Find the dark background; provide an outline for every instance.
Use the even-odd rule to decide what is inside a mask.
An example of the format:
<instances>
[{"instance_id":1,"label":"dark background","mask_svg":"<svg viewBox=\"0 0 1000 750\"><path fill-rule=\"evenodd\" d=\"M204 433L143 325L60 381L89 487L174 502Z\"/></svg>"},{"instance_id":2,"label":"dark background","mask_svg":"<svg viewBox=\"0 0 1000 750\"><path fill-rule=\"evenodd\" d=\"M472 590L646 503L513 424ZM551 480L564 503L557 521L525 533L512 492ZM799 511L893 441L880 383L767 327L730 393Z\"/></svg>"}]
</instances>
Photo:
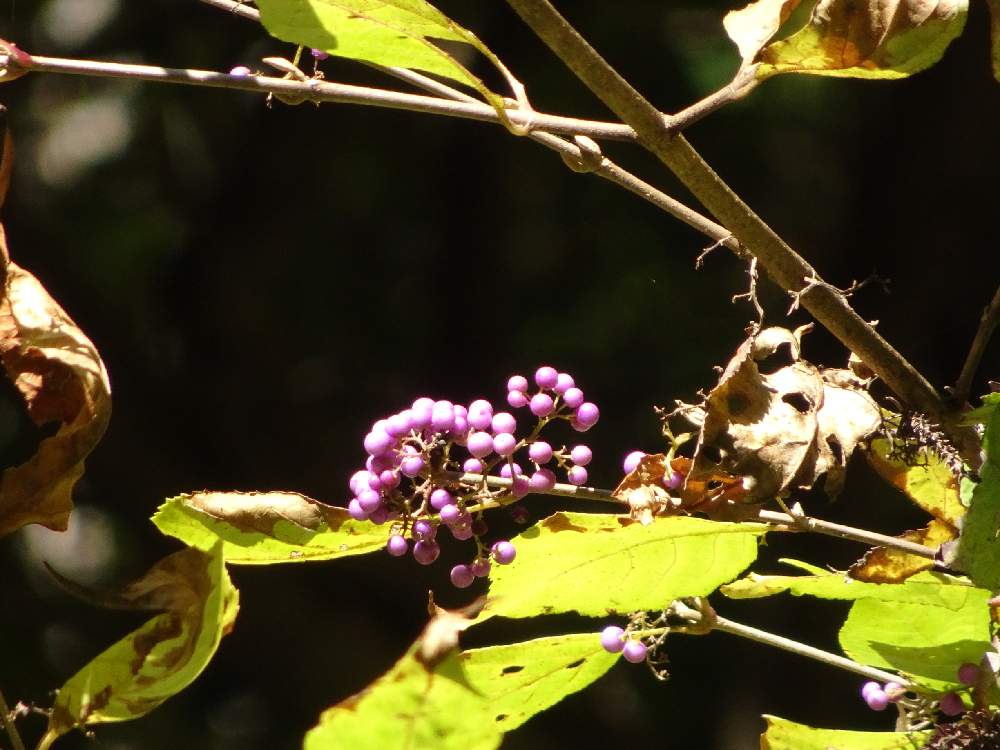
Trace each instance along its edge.
<instances>
[{"instance_id":1,"label":"dark background","mask_svg":"<svg viewBox=\"0 0 1000 750\"><path fill-rule=\"evenodd\" d=\"M572 173L552 154L495 126L350 106L266 106L256 95L37 74L3 87L19 155L4 218L13 259L35 273L97 344L112 375L114 418L76 491L77 509L64 535L31 527L0 541L0 682L8 699L51 705L51 691L141 619L91 608L57 590L40 567L43 558L75 580L98 585L125 582L177 547L147 521L162 499L191 489L286 489L342 504L369 424L425 393L466 403L479 395L501 400L507 376L550 363L573 374L604 415L587 439L595 451L592 484L613 487L625 452L662 448L653 408L712 385L753 313L728 299L745 288L745 268L721 249L696 273L692 262L709 241L605 181ZM938 387L954 382L983 307L997 285L1000 87L989 74L986 4L974 3L966 32L934 69L899 83L784 76L690 130L689 137L732 186L831 282L844 285L875 272L892 279L891 296L872 286L855 296L856 306ZM238 625L196 684L143 719L60 740L59 748L294 748L324 708L359 690L391 665L420 631L428 587L449 607L472 597L447 585L445 563L428 568L375 555L320 564L230 570L242 596ZM672 680L658 684L644 668L620 663L603 679L508 736L505 748L622 746L649 741L666 748L755 748L763 712L828 727L890 729L891 717L870 712L856 695L861 679L720 634L671 641ZM293 51L251 24L192 1L55 0L37 3L2 0L0 34L34 53L222 70ZM675 111L725 84L738 60L720 25L725 2L564 2L575 24L659 107ZM520 24L503 3L453 1L441 6L475 31L521 76L539 110L606 119L609 115ZM856 461L841 500L808 499L813 514L891 533L925 521ZM791 599L717 605L733 618L834 649L842 604ZM772 537L756 569L773 571L781 554L844 568L863 551L850 541ZM598 630L602 622L561 618L470 632L468 644L511 642L538 634ZM682 199L687 198L660 166L632 145L608 144L607 153ZM841 365L847 352L820 330L806 338L805 356L820 364ZM398 86L347 62L331 60L323 66L329 79ZM760 290L770 323L784 324L788 298L768 283ZM0 414L9 443L18 414L9 402ZM975 389L998 372L994 345ZM566 504L534 497L535 518ZM22 722L29 743L43 730L38 717Z\"/></svg>"}]
</instances>

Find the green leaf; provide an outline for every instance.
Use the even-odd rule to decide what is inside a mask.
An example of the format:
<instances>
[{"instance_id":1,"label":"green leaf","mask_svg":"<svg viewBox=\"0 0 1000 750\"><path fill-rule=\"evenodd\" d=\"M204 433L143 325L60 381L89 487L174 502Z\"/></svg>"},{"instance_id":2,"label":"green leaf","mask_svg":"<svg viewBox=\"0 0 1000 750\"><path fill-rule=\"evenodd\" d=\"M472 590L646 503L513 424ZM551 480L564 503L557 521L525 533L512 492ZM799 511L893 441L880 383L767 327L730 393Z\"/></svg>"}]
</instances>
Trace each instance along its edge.
<instances>
[{"instance_id":1,"label":"green leaf","mask_svg":"<svg viewBox=\"0 0 1000 750\"><path fill-rule=\"evenodd\" d=\"M221 542L217 542L208 552L188 548L164 558L139 580L127 586L117 599L140 609L160 609L164 611L107 649L66 682L60 690L50 718L47 736L52 740L76 727L134 719L147 713L189 685L204 669L214 654L222 637L232 629L238 609L238 593L231 583L225 570Z\"/></svg>"},{"instance_id":2,"label":"green leaf","mask_svg":"<svg viewBox=\"0 0 1000 750\"><path fill-rule=\"evenodd\" d=\"M504 733L522 724L527 719L593 682L614 664L616 657L602 651L597 633L553 637L462 652L452 650L432 667L421 660L419 642L385 674L362 692L323 712L318 725L305 736L304 750L351 750L376 747L380 750L485 750L499 746Z\"/></svg>"},{"instance_id":3,"label":"green leaf","mask_svg":"<svg viewBox=\"0 0 1000 750\"><path fill-rule=\"evenodd\" d=\"M257 3L263 24L271 34L285 41L326 51L330 54L387 66L419 70L440 75L475 88L495 107L502 111L504 105L501 97L491 91L457 59L431 40L469 44L482 54L515 85L507 70L495 55L471 32L458 25L424 0L261 0Z\"/></svg>"},{"instance_id":4,"label":"green leaf","mask_svg":"<svg viewBox=\"0 0 1000 750\"><path fill-rule=\"evenodd\" d=\"M990 591L973 587L954 578L939 573L925 572L914 576L899 584L869 583L852 579L843 573L820 571L813 576L784 576L751 574L719 589L723 594L734 599L762 598L785 592L800 596L805 595L834 600L855 600L870 599L893 604L931 605L952 612L969 609L986 611L986 602L990 597ZM788 564L794 561L782 560Z\"/></svg>"},{"instance_id":5,"label":"green leaf","mask_svg":"<svg viewBox=\"0 0 1000 750\"><path fill-rule=\"evenodd\" d=\"M993 75L1000 83L1000 0L987 0L991 18L990 32L991 40L991 58Z\"/></svg>"},{"instance_id":6,"label":"green leaf","mask_svg":"<svg viewBox=\"0 0 1000 750\"><path fill-rule=\"evenodd\" d=\"M893 457L890 440L882 439L873 440L865 455L870 465L888 482L902 491L918 506L936 518L956 527L966 512L966 507L962 504L959 493L959 484L950 468L932 451L921 451L918 465L910 466L898 458Z\"/></svg>"},{"instance_id":7,"label":"green leaf","mask_svg":"<svg viewBox=\"0 0 1000 750\"><path fill-rule=\"evenodd\" d=\"M751 523L724 523L682 516L659 518L647 526L630 520L627 516L559 512L522 533L516 540L517 560L512 566L494 566L485 616L524 617L573 611L592 616L662 608L674 598L707 595L745 569L756 558L758 539L768 527Z\"/></svg>"},{"instance_id":8,"label":"green leaf","mask_svg":"<svg viewBox=\"0 0 1000 750\"><path fill-rule=\"evenodd\" d=\"M204 492L183 495L167 500L151 519L164 534L176 537L188 545L204 550L211 548L218 539L224 540L225 562L236 564L267 564L324 560L373 552L384 549L387 537L385 528L351 519L346 509L323 504L297 493L281 492L263 493Z\"/></svg>"},{"instance_id":9,"label":"green leaf","mask_svg":"<svg viewBox=\"0 0 1000 750\"><path fill-rule=\"evenodd\" d=\"M746 52L766 42L794 7L795 3L780 3L776 0L760 0L737 13L742 14L738 42L746 64L757 64L757 78L790 72L829 76L881 79L902 78L932 66L941 58L950 42L963 31L969 0L819 0L813 4L811 16L803 27L787 38L768 44L748 58ZM757 23L756 32L751 24L751 20ZM734 24L730 20L727 30Z\"/></svg>"},{"instance_id":10,"label":"green leaf","mask_svg":"<svg viewBox=\"0 0 1000 750\"><path fill-rule=\"evenodd\" d=\"M819 729L796 723L774 716L764 715L768 728L761 737L760 750L857 750L919 750L930 737L931 731L917 732L869 732Z\"/></svg>"},{"instance_id":11,"label":"green leaf","mask_svg":"<svg viewBox=\"0 0 1000 750\"><path fill-rule=\"evenodd\" d=\"M955 688L957 681L957 669L964 662L977 663L990 645L990 610L984 597L978 601L972 600L959 611L928 605L909 604L873 599L863 599L855 602L840 632L839 640L842 648L852 659L868 665L901 671L911 676L914 681L930 690L941 691Z\"/></svg>"},{"instance_id":12,"label":"green leaf","mask_svg":"<svg viewBox=\"0 0 1000 750\"><path fill-rule=\"evenodd\" d=\"M976 585L993 590L1000 588L1000 497L1000 408L1000 394L992 394L984 399L984 406L967 416L983 420L985 424L983 443L986 459L981 469L981 480L972 492L971 504L963 526L953 565L968 574Z\"/></svg>"}]
</instances>

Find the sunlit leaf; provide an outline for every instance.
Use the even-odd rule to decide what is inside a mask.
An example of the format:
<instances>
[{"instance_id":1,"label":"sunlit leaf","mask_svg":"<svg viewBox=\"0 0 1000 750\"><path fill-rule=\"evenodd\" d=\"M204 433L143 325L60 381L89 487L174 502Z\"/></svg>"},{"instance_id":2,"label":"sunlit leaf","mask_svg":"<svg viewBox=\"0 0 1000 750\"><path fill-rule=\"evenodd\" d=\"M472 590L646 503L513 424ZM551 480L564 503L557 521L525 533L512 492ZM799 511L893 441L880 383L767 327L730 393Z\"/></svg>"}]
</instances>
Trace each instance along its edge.
<instances>
[{"instance_id":1,"label":"sunlit leaf","mask_svg":"<svg viewBox=\"0 0 1000 750\"><path fill-rule=\"evenodd\" d=\"M237 564L266 564L323 560L384 550L388 533L386 528L351 519L345 508L325 505L297 493L283 492L257 493L223 492L199 492L168 499L157 511L152 520L161 531L199 549L210 549L217 540L223 540L226 562Z\"/></svg>"},{"instance_id":2,"label":"sunlit leaf","mask_svg":"<svg viewBox=\"0 0 1000 750\"><path fill-rule=\"evenodd\" d=\"M1000 403L1000 394L991 394L983 399L984 405L978 412L978 418L986 424L983 442L986 459L980 471L980 481L973 490L970 508L964 522L955 557L955 566L968 574L977 585L994 590L1000 588L1000 486Z\"/></svg>"},{"instance_id":3,"label":"sunlit leaf","mask_svg":"<svg viewBox=\"0 0 1000 750\"><path fill-rule=\"evenodd\" d=\"M935 565L934 561L926 557L905 552L897 548L879 546L871 549L857 562L849 568L848 573L853 579L874 583L899 583L922 571L932 569ZM922 545L934 549L956 537L958 532L955 528L943 521L933 518L925 528L905 532L897 538Z\"/></svg>"},{"instance_id":4,"label":"sunlit leaf","mask_svg":"<svg viewBox=\"0 0 1000 750\"><path fill-rule=\"evenodd\" d=\"M516 537L517 559L511 566L494 566L489 597L484 614L508 617L524 617L572 611L594 616L661 608L675 598L706 595L741 572L756 558L758 539L767 530L764 525L715 522L691 517L665 517L645 526L624 516L559 512Z\"/></svg>"},{"instance_id":5,"label":"sunlit leaf","mask_svg":"<svg viewBox=\"0 0 1000 750\"><path fill-rule=\"evenodd\" d=\"M111 404L108 375L96 348L34 276L10 261L3 230L0 226L0 360L6 376L16 387L33 422L40 427L55 428L54 433L41 440L34 454L25 463L7 468L0 477L0 537L26 524L39 523L56 530L66 530L72 504L72 489L84 471L84 460L101 438L110 418Z\"/></svg>"},{"instance_id":6,"label":"sunlit leaf","mask_svg":"<svg viewBox=\"0 0 1000 750\"><path fill-rule=\"evenodd\" d=\"M741 9L729 12L724 18L723 25L728 35L737 46L741 57L747 63L752 62L760 50L770 41L799 5L800 0L758 0Z\"/></svg>"},{"instance_id":7,"label":"sunlit leaf","mask_svg":"<svg viewBox=\"0 0 1000 750\"><path fill-rule=\"evenodd\" d=\"M509 75L496 56L471 32L457 24L424 0L260 0L257 4L261 12L261 20L270 33L283 40L326 51L330 54L387 66L407 68L437 74L476 88L494 107L503 110L503 99L495 94L456 57L434 41L456 42L470 45L482 54L505 75Z\"/></svg>"},{"instance_id":8,"label":"sunlit leaf","mask_svg":"<svg viewBox=\"0 0 1000 750\"><path fill-rule=\"evenodd\" d=\"M221 543L217 543L209 552L188 548L164 558L145 575L120 592L118 599L141 609L155 607L164 611L116 643L85 666L60 689L50 719L48 735L58 737L74 728L132 719L144 715L189 685L204 669L214 654L222 637L232 629L238 609L238 593L231 583L225 570Z\"/></svg>"},{"instance_id":9,"label":"sunlit leaf","mask_svg":"<svg viewBox=\"0 0 1000 750\"><path fill-rule=\"evenodd\" d=\"M864 454L870 465L888 482L902 491L918 506L936 518L955 527L967 511L959 497L959 484L950 468L932 451L921 450L914 465L909 465L902 459L893 455L891 442L881 438L872 441L869 449Z\"/></svg>"},{"instance_id":10,"label":"sunlit leaf","mask_svg":"<svg viewBox=\"0 0 1000 750\"><path fill-rule=\"evenodd\" d=\"M768 730L761 736L760 749L766 750L919 750L930 736L931 732L868 732L820 729L796 723L774 716L764 715Z\"/></svg>"}]
</instances>

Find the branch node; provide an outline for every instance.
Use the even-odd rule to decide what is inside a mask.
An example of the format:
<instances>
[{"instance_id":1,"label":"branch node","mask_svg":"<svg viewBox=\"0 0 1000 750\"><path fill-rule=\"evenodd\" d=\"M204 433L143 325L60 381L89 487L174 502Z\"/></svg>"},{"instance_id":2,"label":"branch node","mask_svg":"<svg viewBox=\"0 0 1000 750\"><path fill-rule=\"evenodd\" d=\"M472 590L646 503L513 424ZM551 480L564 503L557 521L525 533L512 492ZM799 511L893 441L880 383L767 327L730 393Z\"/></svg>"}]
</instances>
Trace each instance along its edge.
<instances>
[{"instance_id":1,"label":"branch node","mask_svg":"<svg viewBox=\"0 0 1000 750\"><path fill-rule=\"evenodd\" d=\"M604 157L598 144L592 139L584 135L574 135L574 142L579 151L578 157L560 152L561 157L566 165L575 172L580 173L596 172L602 168L604 161Z\"/></svg>"}]
</instances>

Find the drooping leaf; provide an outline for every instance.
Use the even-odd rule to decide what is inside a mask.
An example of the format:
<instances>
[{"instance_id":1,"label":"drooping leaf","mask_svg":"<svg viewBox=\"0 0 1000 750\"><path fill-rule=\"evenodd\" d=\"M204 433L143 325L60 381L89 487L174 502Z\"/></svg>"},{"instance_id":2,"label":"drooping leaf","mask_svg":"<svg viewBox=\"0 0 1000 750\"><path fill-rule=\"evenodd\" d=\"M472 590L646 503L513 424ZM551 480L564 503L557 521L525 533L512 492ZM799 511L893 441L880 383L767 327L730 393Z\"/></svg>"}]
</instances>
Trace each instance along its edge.
<instances>
[{"instance_id":1,"label":"drooping leaf","mask_svg":"<svg viewBox=\"0 0 1000 750\"><path fill-rule=\"evenodd\" d=\"M934 568L934 561L925 557L908 553L896 548L880 546L871 549L857 562L849 568L848 573L851 577L860 581L875 583L899 583L922 571ZM925 528L905 532L897 538L935 548L955 538L958 533L955 528L944 522L933 518Z\"/></svg>"},{"instance_id":2,"label":"drooping leaf","mask_svg":"<svg viewBox=\"0 0 1000 750\"><path fill-rule=\"evenodd\" d=\"M741 9L729 12L724 18L723 24L727 34L738 47L741 58L745 64L752 63L761 49L771 40L799 5L800 0L758 0Z\"/></svg>"},{"instance_id":3,"label":"drooping leaf","mask_svg":"<svg viewBox=\"0 0 1000 750\"><path fill-rule=\"evenodd\" d=\"M765 715L767 730L761 737L760 746L761 750L850 750L919 750L930 736L930 731L916 732L869 732L819 729L796 723L775 716Z\"/></svg>"},{"instance_id":4,"label":"drooping leaf","mask_svg":"<svg viewBox=\"0 0 1000 750\"><path fill-rule=\"evenodd\" d=\"M753 59L759 64L758 77L791 72L830 76L881 79L902 78L930 67L941 58L950 42L963 31L967 14L968 0L817 0L807 25L788 38L768 44Z\"/></svg>"},{"instance_id":5,"label":"drooping leaf","mask_svg":"<svg viewBox=\"0 0 1000 750\"><path fill-rule=\"evenodd\" d=\"M440 75L475 88L499 111L503 111L503 98L492 92L453 55L437 44L434 40L469 44L481 53L510 80L509 73L496 56L471 32L457 24L424 0L260 0L261 21L271 34L285 41L322 50L333 55L382 65L423 71Z\"/></svg>"},{"instance_id":6,"label":"drooping leaf","mask_svg":"<svg viewBox=\"0 0 1000 750\"><path fill-rule=\"evenodd\" d=\"M96 348L35 277L10 260L3 230L0 226L0 361L7 377L17 389L33 422L40 427L55 428L54 433L40 441L34 455L22 464L7 468L0 477L0 537L30 523L39 523L55 530L66 530L72 506L72 489L84 471L84 460L101 438L110 418L111 404L108 375Z\"/></svg>"},{"instance_id":7,"label":"drooping leaf","mask_svg":"<svg viewBox=\"0 0 1000 750\"><path fill-rule=\"evenodd\" d=\"M893 453L892 445L888 439L880 438L871 441L869 449L863 453L873 469L888 482L903 492L918 506L934 517L956 528L966 509L959 496L959 484L951 470L933 451L919 450L911 465Z\"/></svg>"},{"instance_id":8,"label":"drooping leaf","mask_svg":"<svg viewBox=\"0 0 1000 750\"><path fill-rule=\"evenodd\" d=\"M1000 403L1000 394L990 394L983 399L984 405L976 412L985 425L983 444L986 457L980 472L980 481L973 490L971 502L954 555L953 565L968 574L976 585L993 590L1000 588L1000 487Z\"/></svg>"},{"instance_id":9,"label":"drooping leaf","mask_svg":"<svg viewBox=\"0 0 1000 750\"><path fill-rule=\"evenodd\" d=\"M218 539L223 541L226 562L236 564L266 564L323 560L378 551L386 547L387 529L365 521L354 521L344 508L325 505L300 494L288 492L253 493L229 492L199 492L168 499L157 511L151 520L161 531L199 549L210 549Z\"/></svg>"},{"instance_id":10,"label":"drooping leaf","mask_svg":"<svg viewBox=\"0 0 1000 750\"><path fill-rule=\"evenodd\" d=\"M221 541L208 552L188 548L164 558L139 579L121 591L117 598L140 609L158 608L164 611L113 645L85 666L60 689L50 718L48 735L57 737L77 727L132 719L144 715L189 685L204 669L214 654L222 637L232 629L238 609L238 592L232 585L225 570Z\"/></svg>"},{"instance_id":11,"label":"drooping leaf","mask_svg":"<svg viewBox=\"0 0 1000 750\"><path fill-rule=\"evenodd\" d=\"M573 611L592 616L661 608L675 598L707 595L740 573L756 558L758 539L768 528L761 524L715 522L698 518L679 516L660 518L645 526L624 516L559 512L549 517L515 538L518 559L511 566L494 566L485 615L516 618Z\"/></svg>"},{"instance_id":12,"label":"drooping leaf","mask_svg":"<svg viewBox=\"0 0 1000 750\"><path fill-rule=\"evenodd\" d=\"M994 77L1000 82L1000 0L986 0L990 11L991 62Z\"/></svg>"}]
</instances>

